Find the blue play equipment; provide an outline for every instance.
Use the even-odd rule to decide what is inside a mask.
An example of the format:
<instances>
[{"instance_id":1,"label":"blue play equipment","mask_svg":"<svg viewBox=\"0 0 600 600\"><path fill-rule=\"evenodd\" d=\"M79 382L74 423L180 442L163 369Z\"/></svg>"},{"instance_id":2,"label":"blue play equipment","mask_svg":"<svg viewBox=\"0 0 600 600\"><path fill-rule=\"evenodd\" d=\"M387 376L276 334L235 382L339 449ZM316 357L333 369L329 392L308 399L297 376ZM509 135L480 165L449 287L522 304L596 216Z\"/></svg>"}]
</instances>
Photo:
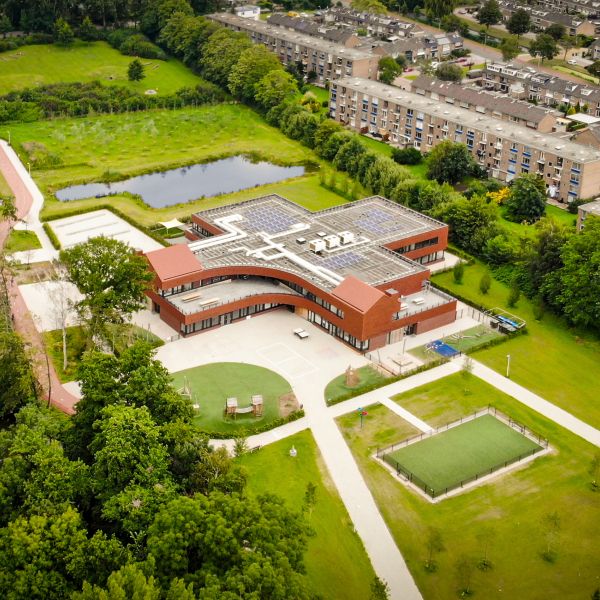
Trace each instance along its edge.
<instances>
[{"instance_id":1,"label":"blue play equipment","mask_svg":"<svg viewBox=\"0 0 600 600\"><path fill-rule=\"evenodd\" d=\"M455 356L460 354L460 352L448 344L447 344L441 340L437 340L430 343L427 347L433 350L437 353L446 358L451 358Z\"/></svg>"}]
</instances>

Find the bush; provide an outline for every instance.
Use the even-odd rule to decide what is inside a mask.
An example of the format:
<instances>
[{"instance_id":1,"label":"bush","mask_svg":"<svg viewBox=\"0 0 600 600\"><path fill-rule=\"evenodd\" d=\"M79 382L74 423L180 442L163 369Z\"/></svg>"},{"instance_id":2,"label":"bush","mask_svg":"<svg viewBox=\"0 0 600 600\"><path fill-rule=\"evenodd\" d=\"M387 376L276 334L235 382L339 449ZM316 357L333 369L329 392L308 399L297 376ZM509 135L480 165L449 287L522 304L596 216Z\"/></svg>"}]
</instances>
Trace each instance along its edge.
<instances>
[{"instance_id":1,"label":"bush","mask_svg":"<svg viewBox=\"0 0 600 600\"><path fill-rule=\"evenodd\" d=\"M392 159L399 164L406 165L414 165L418 164L422 161L423 157L420 151L414 147L404 148L405 149L397 148L393 148L391 154Z\"/></svg>"},{"instance_id":2,"label":"bush","mask_svg":"<svg viewBox=\"0 0 600 600\"><path fill-rule=\"evenodd\" d=\"M252 426L248 431L242 430L238 432L238 438L245 437L250 434L253 435L265 432L288 423L299 419L305 416L304 410L300 409L291 413L286 417L281 417L257 426ZM210 432L199 430L199 433L203 434L212 439L230 439L233 435L230 433L216 432L212 431Z\"/></svg>"},{"instance_id":3,"label":"bush","mask_svg":"<svg viewBox=\"0 0 600 600\"><path fill-rule=\"evenodd\" d=\"M47 222L43 222L43 229L47 235L51 243L55 250L61 250L62 247L57 237L51 227Z\"/></svg>"},{"instance_id":4,"label":"bush","mask_svg":"<svg viewBox=\"0 0 600 600\"><path fill-rule=\"evenodd\" d=\"M511 286L507 300L507 305L511 308L515 307L519 301L521 292L516 282Z\"/></svg>"},{"instance_id":5,"label":"bush","mask_svg":"<svg viewBox=\"0 0 600 600\"><path fill-rule=\"evenodd\" d=\"M489 292L491 285L492 282L490 274L486 272L482 276L480 280L479 286L480 292L484 295L485 295Z\"/></svg>"},{"instance_id":6,"label":"bush","mask_svg":"<svg viewBox=\"0 0 600 600\"><path fill-rule=\"evenodd\" d=\"M123 42L119 48L120 52L125 55L134 56L150 59L166 60L167 58L166 54L157 46L151 42L143 34L135 34L127 37Z\"/></svg>"},{"instance_id":7,"label":"bush","mask_svg":"<svg viewBox=\"0 0 600 600\"><path fill-rule=\"evenodd\" d=\"M454 282L458 284L462 284L464 276L464 266L462 262L459 262L454 266L453 271L453 276Z\"/></svg>"}]
</instances>

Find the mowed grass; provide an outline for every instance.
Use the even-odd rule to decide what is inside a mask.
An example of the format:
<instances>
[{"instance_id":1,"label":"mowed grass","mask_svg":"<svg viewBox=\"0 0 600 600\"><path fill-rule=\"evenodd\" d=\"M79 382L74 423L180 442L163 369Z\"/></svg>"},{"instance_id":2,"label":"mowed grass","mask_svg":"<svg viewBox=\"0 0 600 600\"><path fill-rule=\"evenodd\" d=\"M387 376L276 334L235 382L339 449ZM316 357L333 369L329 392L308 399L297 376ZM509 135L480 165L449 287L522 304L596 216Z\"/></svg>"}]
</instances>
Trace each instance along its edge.
<instances>
[{"instance_id":1,"label":"mowed grass","mask_svg":"<svg viewBox=\"0 0 600 600\"><path fill-rule=\"evenodd\" d=\"M461 585L455 564L464 556L472 570L473 597L489 600L518 599L574 600L589 597L600 584L599 573L600 497L589 488L591 479L588 470L596 448L472 375L460 373L412 390L395 398L400 405L434 427L453 421L491 404L550 441L553 452L463 493L433 504L395 480L372 456L376 449L418 432L405 421L381 405L370 408L362 430L355 414L349 414L338 419L338 424L352 451L375 499L422 593L425 600L454 600ZM540 555L546 548L547 530L543 524L544 516L558 513L560 525L555 544L557 556L554 564L547 563ZM428 573L423 566L428 556L427 539L430 528L439 529L446 549L433 555L439 567L435 573ZM481 571L474 566L484 556L485 533L489 532L488 557L494 565L490 571Z\"/></svg>"},{"instance_id":2,"label":"mowed grass","mask_svg":"<svg viewBox=\"0 0 600 600\"><path fill-rule=\"evenodd\" d=\"M528 455L539 449L539 445L491 415L485 415L389 453L387 458L391 465L398 464L423 482L436 495L465 481L498 468L522 456Z\"/></svg>"},{"instance_id":3,"label":"mowed grass","mask_svg":"<svg viewBox=\"0 0 600 600\"><path fill-rule=\"evenodd\" d=\"M12 196L14 195L11 188L10 187L7 182L2 173L0 171L0 196Z\"/></svg>"},{"instance_id":4,"label":"mowed grass","mask_svg":"<svg viewBox=\"0 0 600 600\"><path fill-rule=\"evenodd\" d=\"M433 284L438 283L456 293L488 308L500 307L526 320L528 333L509 339L506 343L475 352L473 357L500 373L506 372L506 354L511 354L511 379L595 427L600 428L600 404L598 400L600 393L600 340L594 334L569 328L565 321L549 312L545 313L540 321L535 320L532 301L522 296L515 307L508 307L507 300L509 292L508 286L494 279L487 295L482 294L479 289L479 283L487 268L478 262L465 268L463 283L459 285L455 283L451 272L432 276Z\"/></svg>"},{"instance_id":5,"label":"mowed grass","mask_svg":"<svg viewBox=\"0 0 600 600\"><path fill-rule=\"evenodd\" d=\"M327 384L324 394L326 401L334 401L338 398L354 390L384 381L386 377L378 371L368 365L359 368L354 371L358 374L359 382L354 386L350 386L346 385L346 374L344 373L335 378Z\"/></svg>"},{"instance_id":6,"label":"mowed grass","mask_svg":"<svg viewBox=\"0 0 600 600\"><path fill-rule=\"evenodd\" d=\"M202 430L211 433L227 433L233 436L247 435L259 426L261 427L279 417L279 398L292 391L290 384L278 374L266 368L243 363L213 363L173 373L173 386L177 389L183 388L186 379L191 389L192 402L199 404L199 411L193 422ZM264 404L263 416L257 418L251 414L238 414L235 419L225 416L224 411L227 398L236 397L240 408L250 406L252 395L262 395Z\"/></svg>"},{"instance_id":7,"label":"mowed grass","mask_svg":"<svg viewBox=\"0 0 600 600\"><path fill-rule=\"evenodd\" d=\"M332 481L310 431L305 431L264 447L258 452L243 456L237 461L247 468L248 476L247 490L253 494L274 493L283 498L289 507L301 511L308 482L316 485L316 503L312 512L306 516L315 534L309 541L307 552L305 556L306 577L313 592L326 600L363 600L370 597L369 587L374 575L369 559ZM292 444L299 452L294 459L288 455Z\"/></svg>"},{"instance_id":8,"label":"mowed grass","mask_svg":"<svg viewBox=\"0 0 600 600\"><path fill-rule=\"evenodd\" d=\"M35 86L65 82L89 82L95 80L107 85L121 85L142 93L149 89L154 89L158 93L164 95L171 94L183 87L193 86L202 80L180 62L172 58L167 61L141 59L145 67L145 78L139 82L130 82L127 77L128 66L134 57L123 55L107 43L101 41L90 43L77 41L72 47L66 48L55 45L42 45L24 46L9 52L5 52L0 55L0 96L12 91Z\"/></svg>"},{"instance_id":9,"label":"mowed grass","mask_svg":"<svg viewBox=\"0 0 600 600\"><path fill-rule=\"evenodd\" d=\"M32 250L41 248L41 244L37 235L33 231L17 230L13 229L11 232L5 245L5 250L9 253Z\"/></svg>"}]
</instances>

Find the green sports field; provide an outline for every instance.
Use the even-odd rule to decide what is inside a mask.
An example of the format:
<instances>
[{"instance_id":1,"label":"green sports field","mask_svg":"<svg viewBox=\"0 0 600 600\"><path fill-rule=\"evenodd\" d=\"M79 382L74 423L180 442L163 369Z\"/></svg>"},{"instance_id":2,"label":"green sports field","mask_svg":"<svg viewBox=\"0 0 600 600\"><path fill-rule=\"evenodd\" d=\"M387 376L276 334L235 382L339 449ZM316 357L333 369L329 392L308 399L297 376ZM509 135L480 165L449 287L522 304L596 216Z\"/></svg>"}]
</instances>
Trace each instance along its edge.
<instances>
[{"instance_id":1,"label":"green sports field","mask_svg":"<svg viewBox=\"0 0 600 600\"><path fill-rule=\"evenodd\" d=\"M452 488L462 481L476 476L525 454L531 453L540 446L493 416L488 414L392 452L386 456L386 461L394 466L396 461L400 466L420 479L437 495L447 488Z\"/></svg>"}]
</instances>

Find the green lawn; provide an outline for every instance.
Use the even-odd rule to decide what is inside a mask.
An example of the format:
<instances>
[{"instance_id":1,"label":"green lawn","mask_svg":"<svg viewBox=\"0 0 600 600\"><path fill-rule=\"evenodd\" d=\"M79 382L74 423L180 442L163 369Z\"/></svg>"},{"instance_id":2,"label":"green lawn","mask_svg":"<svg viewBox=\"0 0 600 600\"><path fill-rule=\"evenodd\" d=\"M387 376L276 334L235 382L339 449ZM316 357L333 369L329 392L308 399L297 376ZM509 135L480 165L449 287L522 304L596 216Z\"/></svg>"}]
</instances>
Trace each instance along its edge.
<instances>
[{"instance_id":1,"label":"green lawn","mask_svg":"<svg viewBox=\"0 0 600 600\"><path fill-rule=\"evenodd\" d=\"M5 248L8 253L38 249L42 247L39 239L35 233L31 231L19 230L14 230L13 228L5 245Z\"/></svg>"},{"instance_id":2,"label":"green lawn","mask_svg":"<svg viewBox=\"0 0 600 600\"><path fill-rule=\"evenodd\" d=\"M65 48L55 45L42 45L24 46L12 51L2 53L2 60L0 68L0 95L23 88L62 82L86 82L97 80L108 85L122 85L143 93L150 88L161 94L171 94L183 87L196 85L201 79L181 63L173 58L166 61L142 59L146 76L141 82L129 82L127 76L127 67L134 57L122 55L105 42L84 43L79 41L69 48Z\"/></svg>"},{"instance_id":3,"label":"green lawn","mask_svg":"<svg viewBox=\"0 0 600 600\"><path fill-rule=\"evenodd\" d=\"M549 440L554 452L457 496L432 504L394 479L372 456L376 450L417 432L405 421L381 405L370 408L362 430L354 413L340 418L338 422L381 511L422 593L425 600L450 600L456 598L459 586L455 566L459 557L466 556L471 566L483 557L483 542L480 536L487 530L494 533L487 552L494 568L484 572L474 567L472 578L474 597L488 600L517 599L572 600L589 597L598 586L598 541L600 533L600 498L590 490L588 468L597 449L472 375L460 373L410 391L396 398L399 404L432 426L440 426L491 404ZM546 536L542 521L544 515L557 512L562 525L556 541L557 561L553 564L544 561L539 554L545 549ZM439 566L435 573L428 573L423 566L428 554L427 543L429 527L440 530L446 550L434 556Z\"/></svg>"},{"instance_id":4,"label":"green lawn","mask_svg":"<svg viewBox=\"0 0 600 600\"><path fill-rule=\"evenodd\" d=\"M78 326L67 327L67 366L64 370L63 353L63 345L62 330L47 331L42 334L50 358L60 381L64 383L76 379L77 370L83 354L88 348L88 334L82 327ZM150 332L137 326L120 325L108 326L111 333L111 343L117 352L121 351L136 340L143 340L150 343L154 348L163 344L162 340Z\"/></svg>"},{"instance_id":5,"label":"green lawn","mask_svg":"<svg viewBox=\"0 0 600 600\"><path fill-rule=\"evenodd\" d=\"M576 222L577 216L568 212L569 211L550 204L546 204L546 216L550 217L567 226L574 228ZM502 222L502 226L512 232L520 234L531 234L534 229L534 225L518 223L505 219L506 208L502 206L500 211Z\"/></svg>"},{"instance_id":6,"label":"green lawn","mask_svg":"<svg viewBox=\"0 0 600 600\"><path fill-rule=\"evenodd\" d=\"M532 302L522 296L515 308L507 307L508 286L494 279L487 295L480 294L479 285L480 278L488 269L477 261L474 265L466 266L463 283L459 285L454 282L452 272L432 276L432 282L440 284L454 292L488 308L501 307L527 321L527 334L514 337L503 344L476 352L473 357L502 374L506 369L506 354L511 354L511 378L522 385L595 427L600 427L600 404L598 400L598 383L600 379L600 340L591 333L570 329L564 321L549 312L545 313L541 321L535 321Z\"/></svg>"},{"instance_id":7,"label":"green lawn","mask_svg":"<svg viewBox=\"0 0 600 600\"><path fill-rule=\"evenodd\" d=\"M265 447L258 452L245 455L237 460L248 469L248 489L252 494L274 493L280 496L295 510L301 509L307 484L311 482L317 486L315 508L308 518L316 535L310 539L305 559L308 582L314 593L327 600L364 600L370 597L369 586L375 574L360 540L336 490L310 432L305 431ZM294 459L289 456L289 450L293 444L299 453Z\"/></svg>"},{"instance_id":8,"label":"green lawn","mask_svg":"<svg viewBox=\"0 0 600 600\"><path fill-rule=\"evenodd\" d=\"M386 377L368 365L355 369L361 381L355 386L350 387L346 385L346 374L344 373L335 378L327 384L324 394L326 402L334 401L338 398L345 395L355 389L368 386L384 381Z\"/></svg>"},{"instance_id":9,"label":"green lawn","mask_svg":"<svg viewBox=\"0 0 600 600\"><path fill-rule=\"evenodd\" d=\"M386 454L386 461L393 466L398 465L421 481L428 489L429 495L437 495L455 487L462 481L468 480L497 468L522 456L528 455L541 447L494 416L487 414L473 420Z\"/></svg>"},{"instance_id":10,"label":"green lawn","mask_svg":"<svg viewBox=\"0 0 600 600\"><path fill-rule=\"evenodd\" d=\"M329 92L327 89L314 85L310 84L306 87L308 87L308 91L312 92L317 98L319 102L329 101Z\"/></svg>"},{"instance_id":11,"label":"green lawn","mask_svg":"<svg viewBox=\"0 0 600 600\"><path fill-rule=\"evenodd\" d=\"M186 378L191 389L193 403L200 404L199 412L193 422L204 431L232 434L231 436L249 435L256 428L280 417L279 398L291 391L291 386L284 378L269 369L244 363L213 363L173 373L173 386L177 389L184 387L184 378ZM224 415L225 402L228 397L237 397L239 408L251 405L251 395L262 394L264 403L264 415L258 419L251 414L240 414L234 419Z\"/></svg>"},{"instance_id":12,"label":"green lawn","mask_svg":"<svg viewBox=\"0 0 600 600\"><path fill-rule=\"evenodd\" d=\"M391 156L392 146L384 142L363 135L360 140L371 150L382 154L389 157ZM427 161L423 160L420 164L414 165L401 165L410 172L415 179L427 179L426 175L427 173Z\"/></svg>"},{"instance_id":13,"label":"green lawn","mask_svg":"<svg viewBox=\"0 0 600 600\"><path fill-rule=\"evenodd\" d=\"M97 206L99 202L96 198L72 202L59 202L51 197L52 192L69 184L99 180L106 172L123 177L155 170L162 170L185 164L206 161L228 155L257 153L264 159L283 164L296 164L319 161L311 150L286 137L276 129L267 125L257 113L241 105L218 105L198 109L166 110L120 115L106 115L90 118L35 122L11 125L13 143L25 161L30 161L27 142L42 144L46 155L59 163L55 166L32 164L32 174L47 198L42 215L49 216L80 208ZM278 193L312 210L329 207L346 201L340 196L320 186L318 174L309 173L302 177L162 209L152 209L131 196L123 195L101 199L101 203L110 203L143 225L151 225L168 218L189 216L192 212L271 193Z\"/></svg>"},{"instance_id":14,"label":"green lawn","mask_svg":"<svg viewBox=\"0 0 600 600\"><path fill-rule=\"evenodd\" d=\"M0 196L12 196L14 195L11 188L9 187L7 182L2 173L0 171Z\"/></svg>"}]
</instances>

